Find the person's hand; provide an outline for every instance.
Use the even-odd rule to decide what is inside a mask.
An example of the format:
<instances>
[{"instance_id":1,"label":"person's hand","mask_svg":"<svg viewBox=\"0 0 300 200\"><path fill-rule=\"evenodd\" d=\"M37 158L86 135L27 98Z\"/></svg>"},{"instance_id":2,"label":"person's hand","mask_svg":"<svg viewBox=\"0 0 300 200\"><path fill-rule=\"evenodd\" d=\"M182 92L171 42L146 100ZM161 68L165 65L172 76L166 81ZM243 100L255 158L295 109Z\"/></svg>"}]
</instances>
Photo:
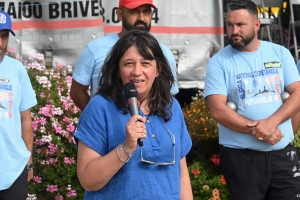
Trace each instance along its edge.
<instances>
[{"instance_id":1,"label":"person's hand","mask_svg":"<svg viewBox=\"0 0 300 200\"><path fill-rule=\"evenodd\" d=\"M282 136L283 138L284 136L279 129L276 129L269 137L264 140L266 142L273 145L277 143L281 140Z\"/></svg>"},{"instance_id":2,"label":"person's hand","mask_svg":"<svg viewBox=\"0 0 300 200\"><path fill-rule=\"evenodd\" d=\"M138 146L137 141L139 138L146 138L146 134L147 134L145 122L146 122L146 118L139 115L133 115L130 119L126 125L126 137L125 144L126 148L129 152L130 153L134 152L137 147Z\"/></svg>"},{"instance_id":3,"label":"person's hand","mask_svg":"<svg viewBox=\"0 0 300 200\"><path fill-rule=\"evenodd\" d=\"M273 145L280 141L280 139L284 136L278 128L273 126L267 121L269 120L260 120L255 122L247 125L250 127L252 136L259 140L264 141Z\"/></svg>"},{"instance_id":4,"label":"person's hand","mask_svg":"<svg viewBox=\"0 0 300 200\"><path fill-rule=\"evenodd\" d=\"M32 178L33 180L33 169L32 169L28 171L28 180L29 182Z\"/></svg>"}]
</instances>

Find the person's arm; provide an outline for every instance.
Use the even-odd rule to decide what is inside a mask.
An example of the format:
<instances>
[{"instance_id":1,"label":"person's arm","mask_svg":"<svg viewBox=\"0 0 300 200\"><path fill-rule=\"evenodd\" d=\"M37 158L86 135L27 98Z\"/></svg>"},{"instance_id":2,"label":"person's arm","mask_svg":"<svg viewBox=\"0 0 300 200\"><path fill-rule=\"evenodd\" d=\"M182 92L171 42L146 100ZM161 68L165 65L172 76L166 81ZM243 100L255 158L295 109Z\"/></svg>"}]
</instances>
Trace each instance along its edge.
<instances>
[{"instance_id":1,"label":"person's arm","mask_svg":"<svg viewBox=\"0 0 300 200\"><path fill-rule=\"evenodd\" d=\"M256 122L246 118L240 115L236 112L227 106L226 103L227 97L223 95L211 95L207 97L210 111L211 113L212 118L214 119L227 128L237 132L246 134L250 134L256 138L263 138L265 142L269 143L273 145L277 143L283 136L283 135L277 127L278 126L273 127L273 129L270 128L270 130L263 132L260 131L260 128L258 128L258 123L264 120L256 121ZM273 135L273 137L269 136ZM255 129L252 128L255 127Z\"/></svg>"},{"instance_id":2,"label":"person's arm","mask_svg":"<svg viewBox=\"0 0 300 200\"><path fill-rule=\"evenodd\" d=\"M89 87L90 86L83 85L77 82L73 79L70 91L70 95L72 99L76 105L82 112L88 103L90 99L90 97L87 91Z\"/></svg>"},{"instance_id":3,"label":"person's arm","mask_svg":"<svg viewBox=\"0 0 300 200\"><path fill-rule=\"evenodd\" d=\"M30 159L29 159L27 164L29 164L33 162L32 156L33 146L33 132L32 127L31 114L30 109L29 109L20 113L21 115L21 122L22 134L22 138L27 148L31 153ZM28 171L28 181L32 179L33 177L33 169L32 169Z\"/></svg>"},{"instance_id":4,"label":"person's arm","mask_svg":"<svg viewBox=\"0 0 300 200\"><path fill-rule=\"evenodd\" d=\"M117 147L107 154L103 156L98 153L89 147L79 140L78 145L77 171L78 178L83 188L88 191L95 191L99 190L105 186L113 177L126 162L123 162L120 158L126 161L129 157L126 152L119 149L119 157L117 151ZM126 126L126 139L124 144L128 153L132 155L137 147L137 142L138 138L146 138L146 128L145 124L146 118L139 115L133 115L130 119ZM140 121L144 123L136 123L136 121Z\"/></svg>"},{"instance_id":5,"label":"person's arm","mask_svg":"<svg viewBox=\"0 0 300 200\"><path fill-rule=\"evenodd\" d=\"M186 159L185 157L180 160L181 174L180 182L181 186L180 199L183 200L192 200L193 198L192 190L190 180L189 174L186 161Z\"/></svg>"},{"instance_id":6,"label":"person's arm","mask_svg":"<svg viewBox=\"0 0 300 200\"><path fill-rule=\"evenodd\" d=\"M300 96L300 82L294 82L286 87L286 89L290 94L290 95L285 101L282 105L275 113L265 120L263 120L263 123L259 122L257 126L257 128L259 128L261 132L266 132L269 130L264 130L268 127L276 127L283 122L291 118L296 115L296 114L300 109L300 100L299 102ZM268 126L266 126L264 125L268 124Z\"/></svg>"},{"instance_id":7,"label":"person's arm","mask_svg":"<svg viewBox=\"0 0 300 200\"><path fill-rule=\"evenodd\" d=\"M290 94L289 98L287 98L280 108L272 115L266 119L263 119L258 121L254 123L249 124L249 126L255 126L255 130L252 134L256 137L268 138L271 137L271 139L277 141L274 143L277 143L283 136L282 132L278 132L278 125L296 115L296 114L300 109L300 100L299 102L300 94L300 82L294 82L286 87L286 89ZM259 135L260 136L255 136L255 135Z\"/></svg>"},{"instance_id":8,"label":"person's arm","mask_svg":"<svg viewBox=\"0 0 300 200\"><path fill-rule=\"evenodd\" d=\"M227 96L215 94L216 95L210 95L207 97L209 108L212 118L227 128L237 132L248 134L251 134L251 128L246 125L255 121L250 120L240 115L236 112L226 105L227 97Z\"/></svg>"}]
</instances>

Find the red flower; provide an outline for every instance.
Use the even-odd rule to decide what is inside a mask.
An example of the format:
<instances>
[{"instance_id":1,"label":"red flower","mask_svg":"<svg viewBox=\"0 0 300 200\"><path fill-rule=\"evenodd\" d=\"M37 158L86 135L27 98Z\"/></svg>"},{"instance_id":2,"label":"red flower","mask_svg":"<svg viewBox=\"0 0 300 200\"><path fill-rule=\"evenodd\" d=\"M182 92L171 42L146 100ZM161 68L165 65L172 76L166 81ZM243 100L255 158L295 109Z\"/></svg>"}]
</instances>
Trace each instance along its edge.
<instances>
[{"instance_id":1,"label":"red flower","mask_svg":"<svg viewBox=\"0 0 300 200\"><path fill-rule=\"evenodd\" d=\"M212 162L217 166L221 165L220 164L220 160L218 155L216 154L214 154L211 159Z\"/></svg>"},{"instance_id":2,"label":"red flower","mask_svg":"<svg viewBox=\"0 0 300 200\"><path fill-rule=\"evenodd\" d=\"M192 172L195 176L200 174L200 170L195 168L195 169L192 170Z\"/></svg>"},{"instance_id":3,"label":"red flower","mask_svg":"<svg viewBox=\"0 0 300 200\"><path fill-rule=\"evenodd\" d=\"M220 179L221 183L224 185L226 185L226 181L224 177L222 176Z\"/></svg>"}]
</instances>

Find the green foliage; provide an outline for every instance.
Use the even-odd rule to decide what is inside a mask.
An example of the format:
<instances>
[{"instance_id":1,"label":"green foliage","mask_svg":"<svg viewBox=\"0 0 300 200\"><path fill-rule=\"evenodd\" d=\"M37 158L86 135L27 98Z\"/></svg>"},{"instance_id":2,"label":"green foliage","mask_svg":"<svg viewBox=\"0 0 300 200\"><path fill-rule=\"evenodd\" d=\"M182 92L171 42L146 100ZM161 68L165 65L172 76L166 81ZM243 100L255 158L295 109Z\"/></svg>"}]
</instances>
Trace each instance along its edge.
<instances>
[{"instance_id":1,"label":"green foliage","mask_svg":"<svg viewBox=\"0 0 300 200\"><path fill-rule=\"evenodd\" d=\"M299 128L296 134L295 133L295 138L293 142L293 144L297 150L297 151L299 154L300 156L300 130Z\"/></svg>"},{"instance_id":2,"label":"green foliage","mask_svg":"<svg viewBox=\"0 0 300 200\"><path fill-rule=\"evenodd\" d=\"M34 165L34 178L29 182L28 191L28 196L27 200L49 200L53 199L57 200L68 199L83 199L84 191L78 180L76 170L76 159L77 151L73 136L74 131L75 131L80 113L79 109L74 105L69 95L69 92L72 78L66 74L71 70L71 66L63 67L59 65L54 69L49 69L44 66L44 55L38 54L34 57L22 62L26 68L38 101L37 105L31 109L32 120L32 124L34 135L33 161ZM13 52L9 52L8 56L21 59L21 57L17 56Z\"/></svg>"},{"instance_id":3,"label":"green foliage","mask_svg":"<svg viewBox=\"0 0 300 200\"><path fill-rule=\"evenodd\" d=\"M194 144L196 145L199 143L203 143L204 140L218 138L218 131L217 122L213 119L211 118L207 103L204 98L202 92L200 92L197 96L193 98L193 101L189 104L191 105L185 105L183 108L183 112L188 129Z\"/></svg>"},{"instance_id":4,"label":"green foliage","mask_svg":"<svg viewBox=\"0 0 300 200\"><path fill-rule=\"evenodd\" d=\"M190 176L194 197L194 199L205 200L217 200L222 199L226 200L229 199L229 192L227 188L225 179L221 174L219 163L219 159L216 154L211 158L216 160L213 162L208 158L204 156L198 156L197 161L195 161L189 166L189 170Z\"/></svg>"},{"instance_id":5,"label":"green foliage","mask_svg":"<svg viewBox=\"0 0 300 200\"><path fill-rule=\"evenodd\" d=\"M196 200L210 200L229 199L229 193L219 165L220 163L218 155L219 151L217 122L211 118L207 103L204 98L202 92L198 92L200 93L194 98L190 105L185 105L182 109L189 132L193 141L193 146L187 157L187 160L189 164L189 170L194 198Z\"/></svg>"}]
</instances>

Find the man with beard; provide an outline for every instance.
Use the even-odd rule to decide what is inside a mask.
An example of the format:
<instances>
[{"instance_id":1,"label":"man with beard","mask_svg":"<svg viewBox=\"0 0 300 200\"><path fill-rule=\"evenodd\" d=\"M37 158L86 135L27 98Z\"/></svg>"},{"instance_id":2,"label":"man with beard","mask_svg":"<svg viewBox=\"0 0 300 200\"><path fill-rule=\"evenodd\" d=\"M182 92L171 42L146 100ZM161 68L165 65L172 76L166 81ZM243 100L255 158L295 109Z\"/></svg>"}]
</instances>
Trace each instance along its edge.
<instances>
[{"instance_id":1,"label":"man with beard","mask_svg":"<svg viewBox=\"0 0 300 200\"><path fill-rule=\"evenodd\" d=\"M119 0L119 8L116 12L119 20L122 21L122 28L121 32L107 35L93 41L86 45L79 58L74 70L70 94L72 99L77 106L83 111L90 99L95 93L97 89L99 78L101 74L101 68L107 54L111 48L125 32L135 29L143 30L149 32L151 28L152 13L154 12L151 10L156 8L152 0ZM164 53L170 64L175 80L174 84L171 90L172 95L177 94L179 90L176 82L177 78L176 71L176 64L174 56L168 47L161 43L159 43ZM90 95L86 92L91 85Z\"/></svg>"},{"instance_id":2,"label":"man with beard","mask_svg":"<svg viewBox=\"0 0 300 200\"><path fill-rule=\"evenodd\" d=\"M232 200L256 200L260 199L277 200L293 200L300 199L300 164L297 151L291 144L294 138L291 119L300 108L300 88L299 75L293 58L289 50L279 45L258 39L257 34L260 27L260 22L256 5L251 0L234 0L227 5L226 22L227 33L230 44L213 56L209 61L206 75L204 95L208 102L212 117L218 122L220 150L220 161L223 173L229 189ZM281 98L281 93L286 90L291 94L284 102ZM228 101L236 104L236 111L227 106Z\"/></svg>"},{"instance_id":3,"label":"man with beard","mask_svg":"<svg viewBox=\"0 0 300 200\"><path fill-rule=\"evenodd\" d=\"M33 148L33 134L30 108L36 105L37 101L29 78L25 67L21 62L5 55L10 33L15 36L15 34L12 30L12 24L10 16L5 12L0 9L0 106L0 178L0 199L5 200L26 199L27 195L27 182L33 178L32 152Z\"/></svg>"}]
</instances>

